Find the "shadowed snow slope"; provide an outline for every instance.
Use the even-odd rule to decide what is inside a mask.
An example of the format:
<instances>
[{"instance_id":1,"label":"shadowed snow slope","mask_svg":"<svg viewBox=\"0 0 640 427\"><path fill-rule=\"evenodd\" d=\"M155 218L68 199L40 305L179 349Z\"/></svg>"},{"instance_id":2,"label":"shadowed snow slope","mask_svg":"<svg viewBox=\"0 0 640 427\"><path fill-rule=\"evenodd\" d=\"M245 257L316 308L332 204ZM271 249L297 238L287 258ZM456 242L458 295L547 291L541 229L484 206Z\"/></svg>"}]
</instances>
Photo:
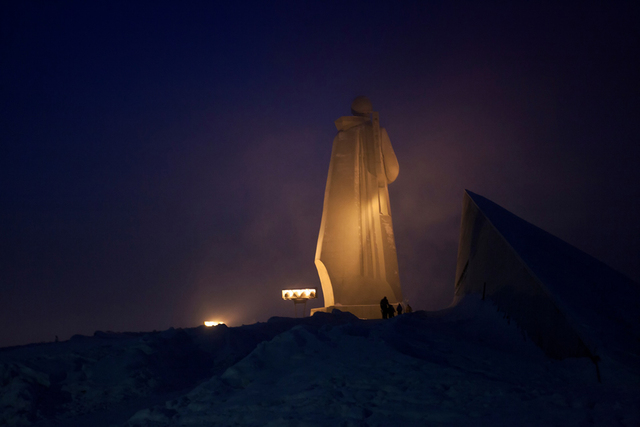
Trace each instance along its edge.
<instances>
[{"instance_id":1,"label":"shadowed snow slope","mask_svg":"<svg viewBox=\"0 0 640 427\"><path fill-rule=\"evenodd\" d=\"M604 377L614 375L619 368L640 372L640 288L638 284L578 249L514 215L491 201L467 190L464 197L456 276L456 299L469 294L485 295L521 327L535 343L543 349L547 355L558 359L584 356L598 362Z\"/></svg>"},{"instance_id":2,"label":"shadowed snow slope","mask_svg":"<svg viewBox=\"0 0 640 427\"><path fill-rule=\"evenodd\" d=\"M550 359L491 303L472 295L461 300L457 306L438 312L416 312L385 320L359 320L346 312L320 313L305 319L273 318L269 322L233 328L224 327L184 329L147 334L97 334L93 337L79 337L66 342L12 348L0 350L0 360L10 373L3 372L2 425L79 426L284 426L493 425L631 426L640 423L640 390L637 377L598 384L594 365L586 358ZM12 398L3 398L13 389Z\"/></svg>"}]
</instances>

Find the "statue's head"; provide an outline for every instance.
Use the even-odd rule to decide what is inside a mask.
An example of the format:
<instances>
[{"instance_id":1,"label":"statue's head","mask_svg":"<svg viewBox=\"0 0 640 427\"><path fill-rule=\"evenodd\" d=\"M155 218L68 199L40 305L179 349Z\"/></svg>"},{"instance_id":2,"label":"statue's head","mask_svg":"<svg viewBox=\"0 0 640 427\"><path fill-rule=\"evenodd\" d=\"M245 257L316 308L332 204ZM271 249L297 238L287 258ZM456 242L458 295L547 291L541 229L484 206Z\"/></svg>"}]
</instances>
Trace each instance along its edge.
<instances>
[{"instance_id":1,"label":"statue's head","mask_svg":"<svg viewBox=\"0 0 640 427\"><path fill-rule=\"evenodd\" d=\"M354 99L351 105L351 111L354 116L367 116L373 112L371 100L365 96L359 96Z\"/></svg>"}]
</instances>

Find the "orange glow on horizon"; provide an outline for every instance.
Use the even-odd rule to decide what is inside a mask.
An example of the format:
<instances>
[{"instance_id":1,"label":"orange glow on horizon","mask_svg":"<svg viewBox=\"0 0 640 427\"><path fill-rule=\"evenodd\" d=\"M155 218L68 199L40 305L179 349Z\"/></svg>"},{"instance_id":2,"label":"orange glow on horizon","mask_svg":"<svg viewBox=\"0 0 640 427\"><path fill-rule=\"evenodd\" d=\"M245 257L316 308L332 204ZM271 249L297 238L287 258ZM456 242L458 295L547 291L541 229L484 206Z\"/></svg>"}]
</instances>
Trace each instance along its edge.
<instances>
[{"instance_id":1,"label":"orange glow on horizon","mask_svg":"<svg viewBox=\"0 0 640 427\"><path fill-rule=\"evenodd\" d=\"M205 326L210 327L211 327L219 325L223 325L226 323L219 321L205 321L204 324Z\"/></svg>"}]
</instances>

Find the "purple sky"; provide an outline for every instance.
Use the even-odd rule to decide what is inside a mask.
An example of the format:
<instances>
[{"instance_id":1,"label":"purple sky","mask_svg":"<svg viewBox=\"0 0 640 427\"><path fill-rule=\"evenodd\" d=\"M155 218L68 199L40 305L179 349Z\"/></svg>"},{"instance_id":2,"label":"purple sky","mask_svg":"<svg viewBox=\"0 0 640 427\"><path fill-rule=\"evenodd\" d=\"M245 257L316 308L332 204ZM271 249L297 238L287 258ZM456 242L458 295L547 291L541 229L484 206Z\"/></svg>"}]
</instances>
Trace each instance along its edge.
<instances>
[{"instance_id":1,"label":"purple sky","mask_svg":"<svg viewBox=\"0 0 640 427\"><path fill-rule=\"evenodd\" d=\"M295 286L320 286L313 262L336 118L349 114L350 101L357 95L369 96L390 136L400 163L400 174L390 191L403 293L415 309L439 309L451 303L463 189L469 188L639 281L640 228L637 213L640 209L640 15L631 1L608 4L537 2L522 4L479 2L310 2L254 2L127 2L17 2L1 5L0 88L0 346L61 339L98 330L132 331L194 326L211 317L236 325L294 313L292 303L281 301L280 289Z\"/></svg>"}]
</instances>

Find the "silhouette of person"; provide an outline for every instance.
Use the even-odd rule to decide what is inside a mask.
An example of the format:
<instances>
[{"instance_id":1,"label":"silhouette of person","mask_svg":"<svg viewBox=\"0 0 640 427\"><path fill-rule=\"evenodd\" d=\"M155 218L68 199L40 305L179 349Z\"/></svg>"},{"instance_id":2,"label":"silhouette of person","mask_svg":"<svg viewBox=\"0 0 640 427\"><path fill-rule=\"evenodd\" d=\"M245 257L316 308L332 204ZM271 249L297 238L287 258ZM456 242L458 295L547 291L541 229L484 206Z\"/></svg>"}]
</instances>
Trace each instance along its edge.
<instances>
[{"instance_id":1,"label":"silhouette of person","mask_svg":"<svg viewBox=\"0 0 640 427\"><path fill-rule=\"evenodd\" d=\"M382 314L382 318L384 319L388 319L387 318L389 303L386 296L380 301L380 306Z\"/></svg>"},{"instance_id":2,"label":"silhouette of person","mask_svg":"<svg viewBox=\"0 0 640 427\"><path fill-rule=\"evenodd\" d=\"M406 307L405 313L410 313L412 312L412 308L408 303Z\"/></svg>"},{"instance_id":3,"label":"silhouette of person","mask_svg":"<svg viewBox=\"0 0 640 427\"><path fill-rule=\"evenodd\" d=\"M403 312L403 308L401 304L402 303L398 303L398 305L396 309L398 315L401 315Z\"/></svg>"},{"instance_id":4,"label":"silhouette of person","mask_svg":"<svg viewBox=\"0 0 640 427\"><path fill-rule=\"evenodd\" d=\"M393 306L389 304L387 308L388 310L388 318L390 318L394 317L395 313L395 310Z\"/></svg>"}]
</instances>

